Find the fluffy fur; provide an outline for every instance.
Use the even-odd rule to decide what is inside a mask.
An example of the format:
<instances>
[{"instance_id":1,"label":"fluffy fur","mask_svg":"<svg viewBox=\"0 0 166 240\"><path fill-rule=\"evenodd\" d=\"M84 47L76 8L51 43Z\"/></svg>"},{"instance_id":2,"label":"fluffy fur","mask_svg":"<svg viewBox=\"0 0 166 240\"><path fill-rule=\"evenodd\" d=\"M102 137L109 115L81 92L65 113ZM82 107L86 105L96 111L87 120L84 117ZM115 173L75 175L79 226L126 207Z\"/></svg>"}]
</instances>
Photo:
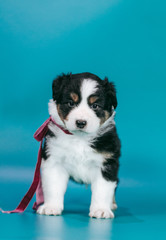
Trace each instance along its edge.
<instances>
[{"instance_id":1,"label":"fluffy fur","mask_svg":"<svg viewBox=\"0 0 166 240\"><path fill-rule=\"evenodd\" d=\"M91 184L92 194L89 216L99 218L113 218L114 215L111 209L116 209L115 196L115 191L118 181L118 174L120 151L120 141L117 134L114 119L114 110L117 106L116 92L113 83L109 83L107 77L103 80L91 73L82 73L80 74L71 74L58 76L53 82L52 88L53 92L53 98L49 102L49 113L56 122L64 128L70 131L74 135L67 135L53 123L49 123L49 129L46 135L42 151L42 163L41 168L42 184L44 196L44 204L38 208L37 213L49 215L60 215L64 208L64 196L69 178L71 178L78 183Z\"/></svg>"}]
</instances>

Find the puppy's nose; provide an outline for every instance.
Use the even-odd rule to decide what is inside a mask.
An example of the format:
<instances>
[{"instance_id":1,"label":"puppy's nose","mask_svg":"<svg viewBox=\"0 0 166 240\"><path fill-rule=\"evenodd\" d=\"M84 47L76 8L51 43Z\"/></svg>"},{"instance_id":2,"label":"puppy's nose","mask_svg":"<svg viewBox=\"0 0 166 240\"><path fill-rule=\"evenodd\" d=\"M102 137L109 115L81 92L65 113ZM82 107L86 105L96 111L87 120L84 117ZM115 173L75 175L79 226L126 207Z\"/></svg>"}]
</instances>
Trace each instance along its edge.
<instances>
[{"instance_id":1,"label":"puppy's nose","mask_svg":"<svg viewBox=\"0 0 166 240\"><path fill-rule=\"evenodd\" d=\"M76 120L76 126L81 129L82 129L86 126L87 122L88 121L82 120Z\"/></svg>"}]
</instances>

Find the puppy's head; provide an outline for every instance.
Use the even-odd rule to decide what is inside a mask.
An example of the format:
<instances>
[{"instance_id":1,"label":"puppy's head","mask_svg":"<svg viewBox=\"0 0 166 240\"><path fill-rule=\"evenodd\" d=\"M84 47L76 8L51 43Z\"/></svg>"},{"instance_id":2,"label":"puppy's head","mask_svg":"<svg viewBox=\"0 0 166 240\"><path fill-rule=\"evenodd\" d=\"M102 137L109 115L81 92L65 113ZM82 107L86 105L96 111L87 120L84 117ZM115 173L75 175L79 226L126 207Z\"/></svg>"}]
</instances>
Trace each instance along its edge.
<instances>
[{"instance_id":1,"label":"puppy's head","mask_svg":"<svg viewBox=\"0 0 166 240\"><path fill-rule=\"evenodd\" d=\"M117 106L117 101L115 88L113 83L108 82L108 79L106 78L102 80L94 74L88 73L82 73L80 74L71 74L58 76L53 82L52 86L53 94L53 102L56 106L56 110L61 120L69 131L76 133L76 132L80 132L91 133L96 132L105 121L112 115L113 111Z\"/></svg>"}]
</instances>

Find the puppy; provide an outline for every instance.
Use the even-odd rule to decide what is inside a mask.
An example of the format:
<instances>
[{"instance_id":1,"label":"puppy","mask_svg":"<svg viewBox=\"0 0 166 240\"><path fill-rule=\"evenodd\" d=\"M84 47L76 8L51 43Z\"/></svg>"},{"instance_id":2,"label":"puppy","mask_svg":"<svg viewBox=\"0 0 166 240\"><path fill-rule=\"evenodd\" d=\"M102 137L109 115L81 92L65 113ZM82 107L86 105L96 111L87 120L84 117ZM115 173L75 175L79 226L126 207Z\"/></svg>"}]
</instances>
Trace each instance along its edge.
<instances>
[{"instance_id":1,"label":"puppy","mask_svg":"<svg viewBox=\"0 0 166 240\"><path fill-rule=\"evenodd\" d=\"M82 73L80 74L70 74L58 76L53 82L52 86L53 96L49 103L49 115L62 127L60 128L53 123L49 123L48 131L45 137L42 152L41 176L44 199L44 204L39 207L37 211L38 214L53 215L60 215L64 208L64 195L66 191L68 180L72 179L78 183L91 184L92 195L89 216L97 218L114 218L112 210L117 208L114 195L118 180L118 174L120 151L120 141L117 134L114 119L114 110L117 106L117 101L115 87L112 83L108 82L108 79L101 80L98 76L90 73ZM61 128L68 130L71 134L66 134Z\"/></svg>"}]
</instances>

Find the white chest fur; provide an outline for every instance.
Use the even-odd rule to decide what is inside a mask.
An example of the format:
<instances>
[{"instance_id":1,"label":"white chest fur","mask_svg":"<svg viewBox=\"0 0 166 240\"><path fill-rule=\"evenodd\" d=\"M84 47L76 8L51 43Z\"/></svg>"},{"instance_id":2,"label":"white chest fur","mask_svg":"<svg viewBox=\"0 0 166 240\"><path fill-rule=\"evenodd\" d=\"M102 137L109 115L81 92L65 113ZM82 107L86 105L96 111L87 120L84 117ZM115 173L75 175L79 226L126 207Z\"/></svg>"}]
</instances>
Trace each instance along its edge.
<instances>
[{"instance_id":1,"label":"white chest fur","mask_svg":"<svg viewBox=\"0 0 166 240\"><path fill-rule=\"evenodd\" d=\"M91 183L94 177L96 172L98 172L97 170L101 169L102 165L103 159L102 155L96 152L95 151L94 149L90 147L89 137L85 136L71 135L64 134L60 129L59 131L56 127L56 137L54 137L50 138L47 142L47 151L50 156L45 162L48 162L43 165L50 165L50 167L54 167L54 165L59 164L65 168L70 177L74 178L76 181L86 183ZM55 131L55 126L54 128L54 133Z\"/></svg>"}]
</instances>

